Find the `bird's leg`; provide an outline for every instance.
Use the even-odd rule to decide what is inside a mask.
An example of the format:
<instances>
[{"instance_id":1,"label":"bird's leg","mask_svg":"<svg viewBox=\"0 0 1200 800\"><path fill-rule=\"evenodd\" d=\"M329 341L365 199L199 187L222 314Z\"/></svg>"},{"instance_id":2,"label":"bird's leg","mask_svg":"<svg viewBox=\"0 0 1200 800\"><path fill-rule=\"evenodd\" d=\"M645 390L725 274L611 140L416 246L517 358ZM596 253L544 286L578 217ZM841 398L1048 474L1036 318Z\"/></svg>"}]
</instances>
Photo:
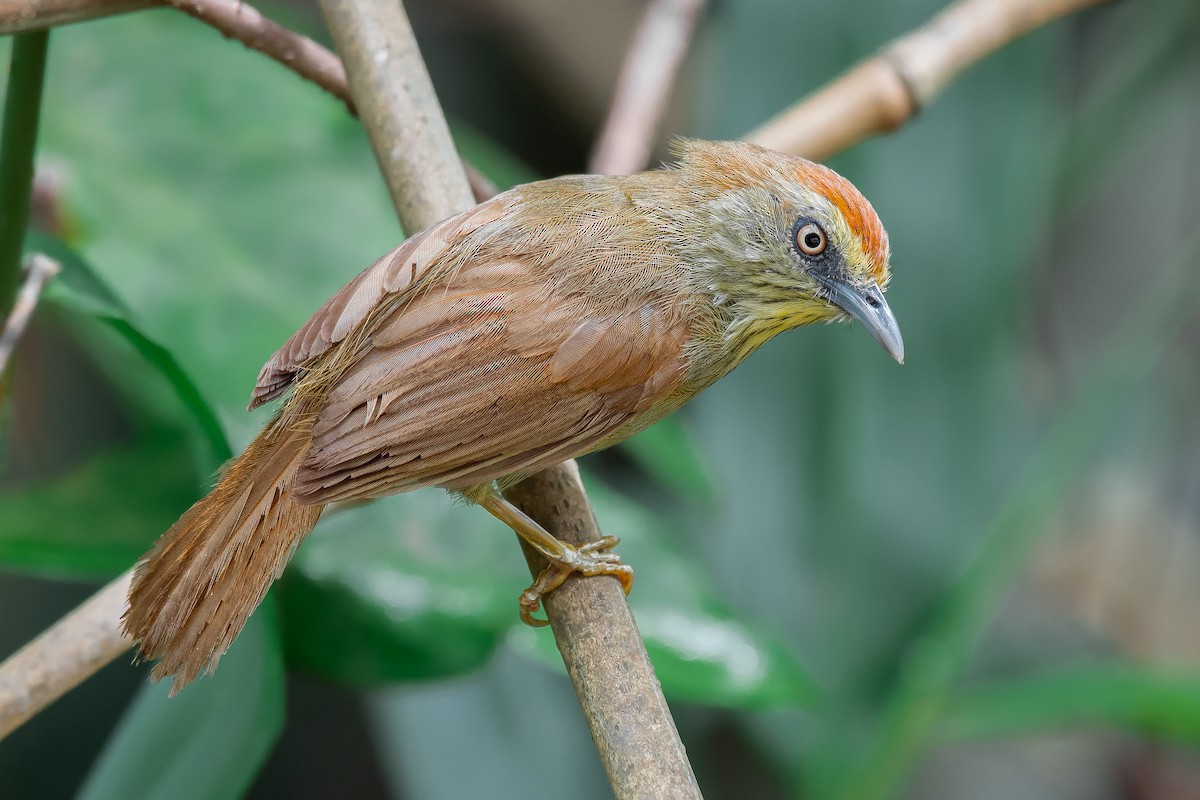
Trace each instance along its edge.
<instances>
[{"instance_id":1,"label":"bird's leg","mask_svg":"<svg viewBox=\"0 0 1200 800\"><path fill-rule=\"evenodd\" d=\"M619 579L626 594L630 592L635 577L632 568L621 562L619 555L611 551L619 542L618 537L608 536L582 546L575 546L558 539L502 496L494 487L476 502L508 526L548 560L549 564L520 596L520 616L523 622L534 627L546 626L549 621L532 616L540 606L544 595L560 586L571 573L578 573L585 576L611 575Z\"/></svg>"}]
</instances>

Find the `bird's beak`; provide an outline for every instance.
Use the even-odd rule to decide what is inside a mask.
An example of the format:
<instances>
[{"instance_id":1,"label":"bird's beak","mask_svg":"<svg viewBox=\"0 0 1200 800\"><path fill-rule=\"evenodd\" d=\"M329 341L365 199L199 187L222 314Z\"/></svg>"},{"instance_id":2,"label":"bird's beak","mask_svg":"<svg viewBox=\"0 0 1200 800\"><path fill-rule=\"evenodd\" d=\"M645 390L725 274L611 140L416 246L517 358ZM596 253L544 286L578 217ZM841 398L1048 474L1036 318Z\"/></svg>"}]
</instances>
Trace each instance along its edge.
<instances>
[{"instance_id":1,"label":"bird's beak","mask_svg":"<svg viewBox=\"0 0 1200 800\"><path fill-rule=\"evenodd\" d=\"M901 365L904 361L904 348L902 336L894 316L883 296L882 290L875 283L862 290L845 281L835 278L825 278L821 282L829 294L827 299L861 324L880 345Z\"/></svg>"}]
</instances>

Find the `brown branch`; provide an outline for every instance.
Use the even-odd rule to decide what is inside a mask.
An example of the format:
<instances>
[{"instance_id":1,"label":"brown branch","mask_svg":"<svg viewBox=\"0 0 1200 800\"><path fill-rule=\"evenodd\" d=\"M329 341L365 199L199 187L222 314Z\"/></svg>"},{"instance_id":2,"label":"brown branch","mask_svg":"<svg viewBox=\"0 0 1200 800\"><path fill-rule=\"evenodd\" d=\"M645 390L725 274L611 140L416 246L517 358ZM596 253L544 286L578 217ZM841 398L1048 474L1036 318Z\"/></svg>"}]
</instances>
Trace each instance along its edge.
<instances>
[{"instance_id":1,"label":"brown branch","mask_svg":"<svg viewBox=\"0 0 1200 800\"><path fill-rule=\"evenodd\" d=\"M1105 0L963 0L945 9L927 24L891 42L874 56L745 136L746 140L772 149L821 160L872 135L893 131L908 121L962 71L1005 44L1063 15L1095 5Z\"/></svg>"},{"instance_id":2,"label":"brown branch","mask_svg":"<svg viewBox=\"0 0 1200 800\"><path fill-rule=\"evenodd\" d=\"M261 52L332 94L344 103L352 115L356 112L347 84L345 70L337 55L309 38L288 29L261 14L257 9L239 0L164 0L173 7L215 28L228 37L238 40L249 48Z\"/></svg>"},{"instance_id":3,"label":"brown branch","mask_svg":"<svg viewBox=\"0 0 1200 800\"><path fill-rule=\"evenodd\" d=\"M0 35L4 35L41 30L56 26L75 23L154 7L159 4L158 0L0 0Z\"/></svg>"},{"instance_id":4,"label":"brown branch","mask_svg":"<svg viewBox=\"0 0 1200 800\"><path fill-rule=\"evenodd\" d=\"M0 741L48 705L131 647L133 643L123 635L119 621L124 609L132 571L125 572L0 665Z\"/></svg>"},{"instance_id":5,"label":"brown branch","mask_svg":"<svg viewBox=\"0 0 1200 800\"><path fill-rule=\"evenodd\" d=\"M309 38L275 22L241 0L82 0L39 0L33 3L22 0L0 0L0 34L27 31L146 8L165 3L214 28L227 37L267 56L328 92L342 102L351 114L357 114L341 60L336 54ZM464 161L463 165L476 201L480 202L496 195L496 187L476 168Z\"/></svg>"},{"instance_id":6,"label":"brown branch","mask_svg":"<svg viewBox=\"0 0 1200 800\"><path fill-rule=\"evenodd\" d=\"M609 114L590 161L590 171L602 174L629 174L645 168L649 160L654 136L665 112L670 94L689 46L698 17L704 5L704 0L651 0L643 18L633 36L620 73Z\"/></svg>"},{"instance_id":7,"label":"brown branch","mask_svg":"<svg viewBox=\"0 0 1200 800\"><path fill-rule=\"evenodd\" d=\"M610 577L582 579L572 578L544 598L546 613L616 798L700 798L699 788L619 581ZM507 490L505 496L530 516L544 523L559 539L577 545L595 541L601 536L573 460L535 475ZM547 562L525 542L521 542L533 576L539 574Z\"/></svg>"},{"instance_id":8,"label":"brown branch","mask_svg":"<svg viewBox=\"0 0 1200 800\"><path fill-rule=\"evenodd\" d=\"M611 578L571 579L547 598L546 609L557 641L617 798L701 796L668 708L619 583ZM351 85L403 225L415 231L471 206L472 199L443 116L403 8L397 0L319 0L329 28L347 66ZM573 461L519 483L508 495L555 535L578 544L601 538ZM534 576L546 565L536 554L526 552Z\"/></svg>"},{"instance_id":9,"label":"brown branch","mask_svg":"<svg viewBox=\"0 0 1200 800\"><path fill-rule=\"evenodd\" d=\"M46 283L62 269L58 262L40 253L35 253L31 258L27 267L25 281L18 294L11 311L0 335L0 376L4 373L9 359L27 325Z\"/></svg>"},{"instance_id":10,"label":"brown branch","mask_svg":"<svg viewBox=\"0 0 1200 800\"><path fill-rule=\"evenodd\" d=\"M473 205L470 189L402 5L398 0L320 0L320 5L336 47L346 65L352 92L401 222L407 230L418 231Z\"/></svg>"}]
</instances>

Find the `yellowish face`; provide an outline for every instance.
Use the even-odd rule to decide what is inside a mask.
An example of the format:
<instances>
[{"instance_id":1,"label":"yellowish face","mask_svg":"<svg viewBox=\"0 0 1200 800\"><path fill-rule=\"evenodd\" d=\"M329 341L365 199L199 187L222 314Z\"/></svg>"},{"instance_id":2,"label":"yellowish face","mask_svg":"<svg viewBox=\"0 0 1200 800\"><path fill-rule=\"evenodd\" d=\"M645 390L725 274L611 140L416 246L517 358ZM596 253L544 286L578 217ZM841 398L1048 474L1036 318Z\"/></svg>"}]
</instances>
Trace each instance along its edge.
<instances>
[{"instance_id":1,"label":"yellowish face","mask_svg":"<svg viewBox=\"0 0 1200 800\"><path fill-rule=\"evenodd\" d=\"M701 264L707 280L735 302L744 323L739 329L736 348L741 356L787 328L836 319L856 319L896 360L903 361L903 345L898 326L882 295L890 277L890 253L886 232L871 205L849 181L822 165L743 143L683 141L676 146L681 157L677 170L692 199L704 205L704 214L690 214L683 229L695 232L693 262Z\"/></svg>"},{"instance_id":2,"label":"yellowish face","mask_svg":"<svg viewBox=\"0 0 1200 800\"><path fill-rule=\"evenodd\" d=\"M890 274L890 253L886 234L873 208L847 180L821 165L789 158L790 172L778 176L764 188L756 186L731 191L732 204L742 206L742 219L758 219L758 224L743 234L757 249L746 265L743 276L750 291L745 303L756 319L749 332L751 349L786 329L818 322L855 319L898 361L903 361L903 345L898 326L883 296Z\"/></svg>"}]
</instances>

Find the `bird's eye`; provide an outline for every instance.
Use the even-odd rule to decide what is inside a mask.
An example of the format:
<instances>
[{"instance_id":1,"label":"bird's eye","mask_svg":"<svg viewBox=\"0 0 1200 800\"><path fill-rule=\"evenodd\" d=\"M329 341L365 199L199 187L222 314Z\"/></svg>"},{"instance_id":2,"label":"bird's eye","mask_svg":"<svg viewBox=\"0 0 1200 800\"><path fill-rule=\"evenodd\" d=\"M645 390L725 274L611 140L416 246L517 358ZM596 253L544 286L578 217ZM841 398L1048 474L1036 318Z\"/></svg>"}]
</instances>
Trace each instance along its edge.
<instances>
[{"instance_id":1,"label":"bird's eye","mask_svg":"<svg viewBox=\"0 0 1200 800\"><path fill-rule=\"evenodd\" d=\"M820 256L827 248L827 236L821 227L815 223L810 222L800 226L796 231L795 238L796 247L804 254L808 256Z\"/></svg>"}]
</instances>

